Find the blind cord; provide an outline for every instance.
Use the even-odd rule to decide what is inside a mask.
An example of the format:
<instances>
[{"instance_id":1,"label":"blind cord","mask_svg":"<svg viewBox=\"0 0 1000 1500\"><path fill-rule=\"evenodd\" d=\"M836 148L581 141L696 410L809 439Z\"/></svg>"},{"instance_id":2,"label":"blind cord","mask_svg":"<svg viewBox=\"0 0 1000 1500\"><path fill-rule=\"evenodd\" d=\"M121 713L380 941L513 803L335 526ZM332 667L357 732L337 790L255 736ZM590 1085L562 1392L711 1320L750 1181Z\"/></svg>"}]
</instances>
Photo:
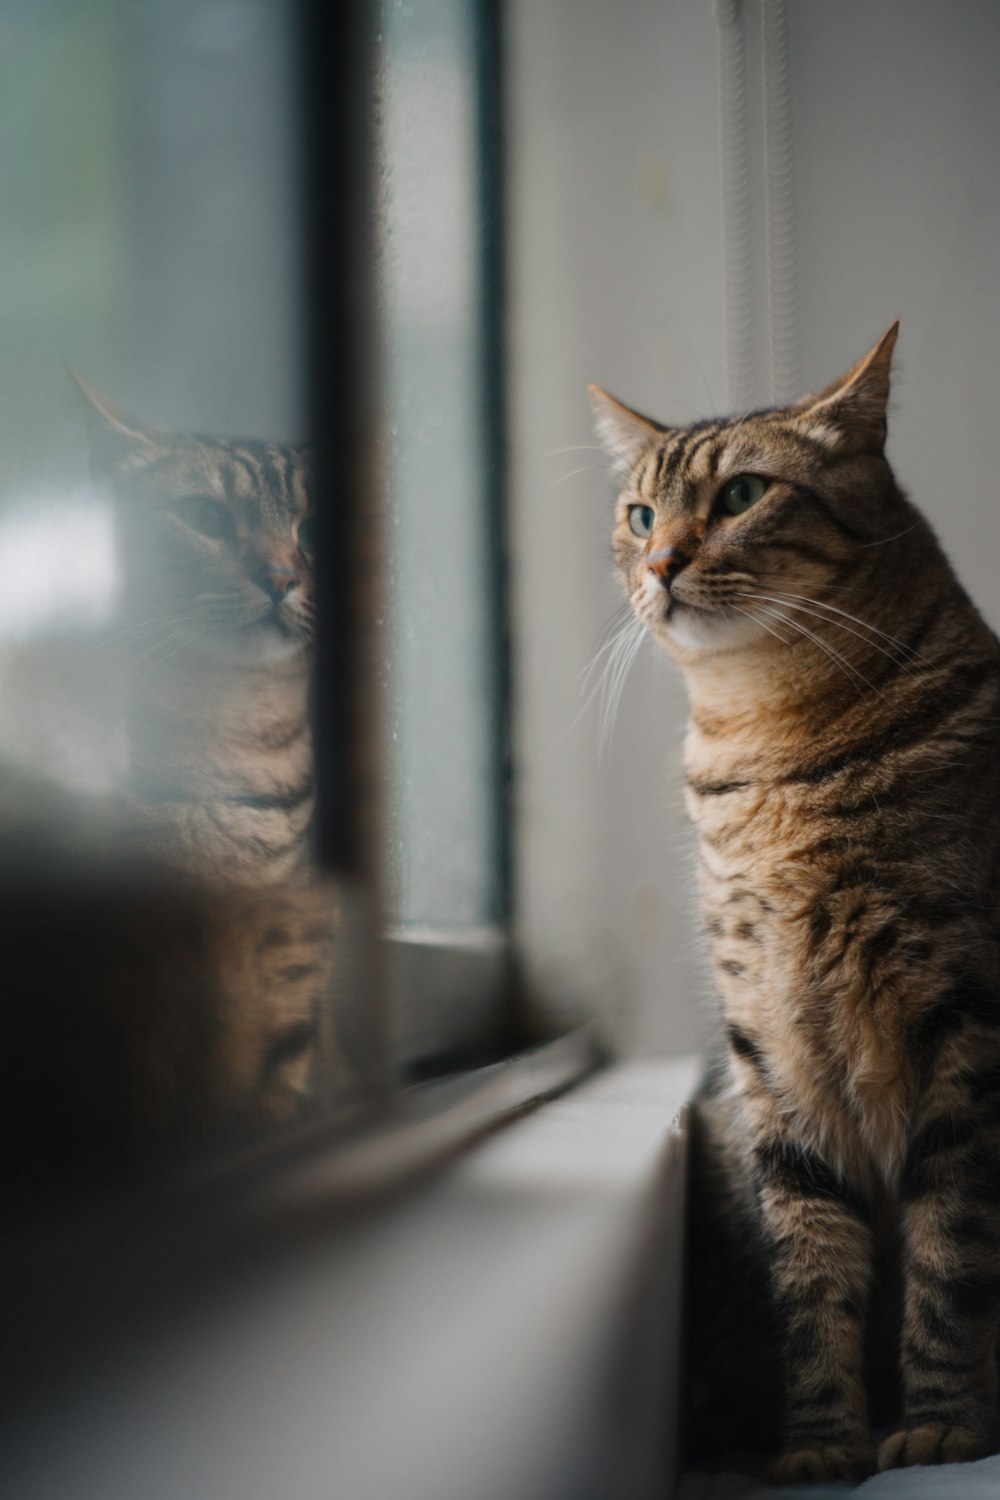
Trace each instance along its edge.
<instances>
[{"instance_id":1,"label":"blind cord","mask_svg":"<svg viewBox=\"0 0 1000 1500\"><path fill-rule=\"evenodd\" d=\"M752 248L749 128L745 48L740 0L715 0L720 118L720 157L723 265L723 313L727 409L740 411L751 403L752 373Z\"/></svg>"},{"instance_id":2,"label":"blind cord","mask_svg":"<svg viewBox=\"0 0 1000 1500\"><path fill-rule=\"evenodd\" d=\"M770 399L783 404L800 394L798 374L798 314L790 53L786 0L761 0L763 114L764 124L765 203Z\"/></svg>"}]
</instances>

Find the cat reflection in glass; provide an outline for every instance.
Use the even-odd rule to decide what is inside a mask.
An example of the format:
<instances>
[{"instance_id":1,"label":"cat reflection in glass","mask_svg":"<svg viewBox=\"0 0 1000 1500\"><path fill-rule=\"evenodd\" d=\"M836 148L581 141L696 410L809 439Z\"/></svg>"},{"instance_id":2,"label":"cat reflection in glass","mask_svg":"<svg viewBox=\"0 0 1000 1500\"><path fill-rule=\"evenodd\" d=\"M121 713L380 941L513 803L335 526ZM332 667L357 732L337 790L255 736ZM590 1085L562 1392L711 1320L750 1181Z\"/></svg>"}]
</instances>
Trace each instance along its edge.
<instances>
[{"instance_id":1,"label":"cat reflection in glass","mask_svg":"<svg viewBox=\"0 0 1000 1500\"><path fill-rule=\"evenodd\" d=\"M7 945L42 1004L65 1010L77 1042L67 1091L76 1091L79 1115L104 1118L103 1134L128 1152L158 1151L205 1132L239 1132L291 1123L346 1082L330 1011L337 900L329 880L318 878L311 847L315 772L309 707L315 623L313 580L314 531L308 450L271 443L183 435L136 420L77 376L86 404L94 478L113 498L118 543L119 609L102 638L75 649L26 652L6 670L8 720L0 804L10 862L55 871L40 925L17 901L7 910ZM86 797L62 776L55 742L31 744L31 712L49 695L42 730L57 720L63 741L104 736L110 790ZM18 943L36 952L75 946L77 962L65 973L53 954L39 964ZM29 710L11 712L19 675L32 677ZM80 1006L93 1011L95 1044L80 1021ZM89 926L76 921L85 887Z\"/></svg>"}]
</instances>

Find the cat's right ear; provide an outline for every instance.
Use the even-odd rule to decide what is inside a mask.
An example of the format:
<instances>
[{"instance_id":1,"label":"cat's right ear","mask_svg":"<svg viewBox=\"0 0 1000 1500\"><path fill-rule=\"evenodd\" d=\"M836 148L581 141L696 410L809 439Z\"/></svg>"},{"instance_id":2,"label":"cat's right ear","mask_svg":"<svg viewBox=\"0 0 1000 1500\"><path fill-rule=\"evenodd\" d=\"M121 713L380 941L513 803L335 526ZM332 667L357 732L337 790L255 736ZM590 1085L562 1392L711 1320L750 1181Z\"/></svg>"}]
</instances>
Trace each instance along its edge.
<instances>
[{"instance_id":1,"label":"cat's right ear","mask_svg":"<svg viewBox=\"0 0 1000 1500\"><path fill-rule=\"evenodd\" d=\"M887 408L889 399L892 358L899 331L899 320L896 320L876 344L845 374L816 396L807 396L792 406L791 411L798 416L821 423L835 435L838 445L871 448L881 452L887 437Z\"/></svg>"},{"instance_id":2,"label":"cat's right ear","mask_svg":"<svg viewBox=\"0 0 1000 1500\"><path fill-rule=\"evenodd\" d=\"M70 368L70 374L84 399L93 466L96 474L102 476L114 471L127 453L139 450L147 454L161 444L164 430L153 425L143 423L134 418L77 373Z\"/></svg>"},{"instance_id":3,"label":"cat's right ear","mask_svg":"<svg viewBox=\"0 0 1000 1500\"><path fill-rule=\"evenodd\" d=\"M598 434L612 459L617 472L624 474L630 471L645 451L669 429L662 425L626 406L601 388L592 384L586 388L595 415Z\"/></svg>"}]
</instances>

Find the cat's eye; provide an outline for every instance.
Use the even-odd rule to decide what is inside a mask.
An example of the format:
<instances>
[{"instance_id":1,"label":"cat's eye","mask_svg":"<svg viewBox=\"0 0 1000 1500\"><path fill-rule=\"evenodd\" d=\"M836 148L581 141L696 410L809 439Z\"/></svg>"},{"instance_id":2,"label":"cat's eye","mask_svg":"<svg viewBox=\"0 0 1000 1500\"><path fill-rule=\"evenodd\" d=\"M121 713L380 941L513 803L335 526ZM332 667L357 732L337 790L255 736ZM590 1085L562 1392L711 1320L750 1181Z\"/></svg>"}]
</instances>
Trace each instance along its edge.
<instances>
[{"instance_id":1,"label":"cat's eye","mask_svg":"<svg viewBox=\"0 0 1000 1500\"><path fill-rule=\"evenodd\" d=\"M235 535L235 524L231 514L224 504L210 496L190 496L179 502L174 508L187 525L200 534L213 539L229 539Z\"/></svg>"},{"instance_id":2,"label":"cat's eye","mask_svg":"<svg viewBox=\"0 0 1000 1500\"><path fill-rule=\"evenodd\" d=\"M629 526L634 535L640 538L648 538L652 530L655 517L653 509L645 505L632 505L629 510Z\"/></svg>"},{"instance_id":3,"label":"cat's eye","mask_svg":"<svg viewBox=\"0 0 1000 1500\"><path fill-rule=\"evenodd\" d=\"M768 482L756 475L748 474L741 474L728 481L721 490L719 499L722 509L730 515L740 515L757 503L764 495L768 487Z\"/></svg>"},{"instance_id":4,"label":"cat's eye","mask_svg":"<svg viewBox=\"0 0 1000 1500\"><path fill-rule=\"evenodd\" d=\"M314 519L306 516L300 523L297 530L297 543L301 551L310 556L315 552L316 544L316 527Z\"/></svg>"}]
</instances>

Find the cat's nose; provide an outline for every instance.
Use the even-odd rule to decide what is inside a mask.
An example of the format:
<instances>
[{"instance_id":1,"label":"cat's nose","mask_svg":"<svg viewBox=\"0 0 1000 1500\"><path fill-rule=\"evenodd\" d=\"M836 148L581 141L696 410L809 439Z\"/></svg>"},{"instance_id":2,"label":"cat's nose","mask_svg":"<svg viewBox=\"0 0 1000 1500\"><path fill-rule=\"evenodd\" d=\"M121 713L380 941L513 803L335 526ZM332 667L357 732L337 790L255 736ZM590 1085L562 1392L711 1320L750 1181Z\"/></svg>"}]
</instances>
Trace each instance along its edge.
<instances>
[{"instance_id":1,"label":"cat's nose","mask_svg":"<svg viewBox=\"0 0 1000 1500\"><path fill-rule=\"evenodd\" d=\"M275 564L265 563L260 568L257 575L257 580L261 587L276 601L282 599L297 581L297 574L293 569Z\"/></svg>"},{"instance_id":2,"label":"cat's nose","mask_svg":"<svg viewBox=\"0 0 1000 1500\"><path fill-rule=\"evenodd\" d=\"M652 552L646 559L646 566L659 580L668 590L674 578L690 561L690 556L679 547L671 545Z\"/></svg>"}]
</instances>

